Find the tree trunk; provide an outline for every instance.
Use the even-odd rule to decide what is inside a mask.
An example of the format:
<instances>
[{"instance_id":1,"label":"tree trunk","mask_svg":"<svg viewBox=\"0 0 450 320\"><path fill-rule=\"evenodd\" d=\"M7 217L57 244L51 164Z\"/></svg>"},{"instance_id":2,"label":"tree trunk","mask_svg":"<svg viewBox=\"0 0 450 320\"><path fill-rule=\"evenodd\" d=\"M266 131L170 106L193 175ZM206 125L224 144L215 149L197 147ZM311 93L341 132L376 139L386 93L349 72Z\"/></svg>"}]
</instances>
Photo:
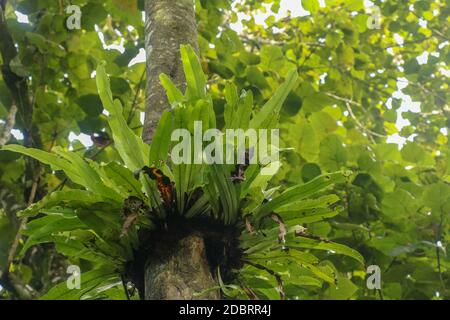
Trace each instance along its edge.
<instances>
[{"instance_id":1,"label":"tree trunk","mask_svg":"<svg viewBox=\"0 0 450 320\"><path fill-rule=\"evenodd\" d=\"M145 272L145 298L148 300L167 300L218 299L219 295L217 291L210 291L199 296L195 296L216 285L210 270L206 255L204 240L200 235L192 234L183 238L176 243L162 244L160 247L148 261Z\"/></svg>"},{"instance_id":2,"label":"tree trunk","mask_svg":"<svg viewBox=\"0 0 450 320\"><path fill-rule=\"evenodd\" d=\"M146 0L145 10L146 10L145 42L146 50L147 72L146 104L143 137L145 142L150 143L155 129L162 113L169 108L165 92L160 83L159 77L161 73L167 74L178 87L184 91L185 85L185 78L180 57L180 45L185 44L189 44L198 52L197 28L196 24L194 6L194 0Z\"/></svg>"},{"instance_id":3,"label":"tree trunk","mask_svg":"<svg viewBox=\"0 0 450 320\"><path fill-rule=\"evenodd\" d=\"M159 74L166 73L183 92L186 86L180 55L180 45L189 44L198 52L196 20L195 19L194 0L146 0L145 7L146 13L145 40L147 64L147 77L146 102L143 138L145 142L150 143L159 120L163 111L169 108L165 92L160 83ZM206 255L204 239L198 235L192 234L180 239L176 237L167 243L161 240L162 246L148 258L145 268L145 299L149 300L158 299L178 299L183 300L196 299L195 293L199 293L217 285L211 273ZM212 291L199 298L216 299L220 297L218 293Z\"/></svg>"}]
</instances>

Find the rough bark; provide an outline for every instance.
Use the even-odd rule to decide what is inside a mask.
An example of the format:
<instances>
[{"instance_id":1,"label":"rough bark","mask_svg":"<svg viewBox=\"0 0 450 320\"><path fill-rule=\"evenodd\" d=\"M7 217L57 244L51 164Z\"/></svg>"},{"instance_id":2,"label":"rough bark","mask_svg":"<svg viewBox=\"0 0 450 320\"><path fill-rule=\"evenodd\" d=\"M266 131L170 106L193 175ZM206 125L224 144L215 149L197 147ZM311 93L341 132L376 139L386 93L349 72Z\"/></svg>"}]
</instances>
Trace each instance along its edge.
<instances>
[{"instance_id":1,"label":"rough bark","mask_svg":"<svg viewBox=\"0 0 450 320\"><path fill-rule=\"evenodd\" d=\"M196 50L198 50L197 32L193 0L147 0L145 5L146 13L146 24L145 29L146 37L145 41L147 64L147 79L146 102L143 138L145 142L150 143L160 117L164 110L169 108L165 92L160 83L159 76L162 73L166 73L183 92L186 85L180 55L180 44L189 44Z\"/></svg>"},{"instance_id":2,"label":"rough bark","mask_svg":"<svg viewBox=\"0 0 450 320\"><path fill-rule=\"evenodd\" d=\"M167 74L180 90L184 91L186 85L180 55L180 44L189 44L198 52L196 20L195 19L194 0L146 0L145 7L146 13L145 40L147 64L147 75L146 102L143 138L145 142L150 143L162 112L169 108L165 92L160 84L159 75L163 73ZM148 258L145 270L145 299L177 299L186 300L199 298L194 295L217 285L211 273L206 256L204 239L198 235L191 234L181 239L177 238L170 243L164 244ZM207 299L218 299L220 295L216 292L210 292L200 298Z\"/></svg>"},{"instance_id":3,"label":"rough bark","mask_svg":"<svg viewBox=\"0 0 450 320\"><path fill-rule=\"evenodd\" d=\"M152 256L147 263L145 275L145 287L146 299L153 300L168 300L219 299L219 293L216 291L210 291L200 296L196 295L216 285L210 270L206 255L204 239L198 235L192 234L183 238L176 243L162 244L159 249Z\"/></svg>"}]
</instances>

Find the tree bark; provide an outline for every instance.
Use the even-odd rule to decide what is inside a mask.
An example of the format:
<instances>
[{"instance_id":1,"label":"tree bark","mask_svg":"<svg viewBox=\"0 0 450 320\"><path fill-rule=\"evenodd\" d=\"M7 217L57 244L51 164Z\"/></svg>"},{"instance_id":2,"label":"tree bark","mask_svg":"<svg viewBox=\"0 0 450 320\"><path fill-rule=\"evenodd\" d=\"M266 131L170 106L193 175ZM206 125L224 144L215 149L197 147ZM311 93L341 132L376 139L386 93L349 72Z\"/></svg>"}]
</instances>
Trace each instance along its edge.
<instances>
[{"instance_id":1,"label":"tree bark","mask_svg":"<svg viewBox=\"0 0 450 320\"><path fill-rule=\"evenodd\" d=\"M175 300L210 299L219 299L219 293L216 291L203 292L217 285L211 273L206 256L204 240L200 235L192 234L183 238L176 243L162 244L159 248L149 260L146 267L145 276L145 291L146 299L151 300ZM200 297L197 294L203 293Z\"/></svg>"},{"instance_id":2,"label":"tree bark","mask_svg":"<svg viewBox=\"0 0 450 320\"><path fill-rule=\"evenodd\" d=\"M159 76L162 72L169 76L179 89L184 91L186 86L184 73L180 56L180 45L189 44L198 52L197 31L194 4L194 0L146 0L145 5L146 14L145 39L147 66L147 80L145 116L143 134L144 141L150 143L162 113L169 108L165 92L160 83ZM194 295L217 285L211 272L206 255L204 239L198 235L192 234L185 237L176 237L167 243L161 240L161 248L148 257L145 269L145 300L162 299L173 300L171 299L187 300L199 298L208 299L220 299L219 292L211 291L200 297Z\"/></svg>"},{"instance_id":3,"label":"tree bark","mask_svg":"<svg viewBox=\"0 0 450 320\"><path fill-rule=\"evenodd\" d=\"M195 17L194 0L147 0L145 4L146 16L145 34L146 34L145 44L146 48L147 73L146 103L143 136L145 142L150 143L160 117L164 110L169 108L165 92L160 83L159 77L161 73L166 73L183 92L185 88L185 78L180 56L180 45L185 44L189 44L198 52L197 30Z\"/></svg>"}]
</instances>

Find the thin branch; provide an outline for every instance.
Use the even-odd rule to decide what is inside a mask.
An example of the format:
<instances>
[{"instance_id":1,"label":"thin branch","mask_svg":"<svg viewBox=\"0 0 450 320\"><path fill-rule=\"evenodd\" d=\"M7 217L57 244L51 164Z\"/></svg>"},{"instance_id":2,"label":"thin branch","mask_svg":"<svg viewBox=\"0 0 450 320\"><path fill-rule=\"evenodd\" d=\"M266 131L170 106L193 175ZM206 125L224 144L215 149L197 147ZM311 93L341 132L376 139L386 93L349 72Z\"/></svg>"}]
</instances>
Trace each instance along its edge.
<instances>
[{"instance_id":1,"label":"thin branch","mask_svg":"<svg viewBox=\"0 0 450 320\"><path fill-rule=\"evenodd\" d=\"M250 300L260 300L258 296L256 294L243 280L238 278L239 285L240 285L243 290Z\"/></svg>"},{"instance_id":2,"label":"thin branch","mask_svg":"<svg viewBox=\"0 0 450 320\"><path fill-rule=\"evenodd\" d=\"M244 43L256 44L271 45L284 45L286 44L286 40L276 40L268 39L256 36L252 36L244 34L243 33L240 37ZM323 47L326 45L318 42L302 42L303 45L306 45L310 47Z\"/></svg>"},{"instance_id":3,"label":"thin branch","mask_svg":"<svg viewBox=\"0 0 450 320\"><path fill-rule=\"evenodd\" d=\"M137 100L143 84L144 77L146 73L145 68L140 78L137 89L136 90L132 105L129 115L128 114L127 124L131 124L130 123L134 115L137 104Z\"/></svg>"},{"instance_id":4,"label":"thin branch","mask_svg":"<svg viewBox=\"0 0 450 320\"><path fill-rule=\"evenodd\" d=\"M11 271L15 256L16 255L21 238L21 230L24 228L28 221L27 216L21 220L14 239L9 250L7 259L6 270L1 274L0 278L6 289L12 292L22 299L31 299L35 297L36 293L34 289L27 285L21 283L21 282ZM39 170L33 182L30 194L27 205L29 206L33 203L35 199L41 170L39 166Z\"/></svg>"},{"instance_id":5,"label":"thin branch","mask_svg":"<svg viewBox=\"0 0 450 320\"><path fill-rule=\"evenodd\" d=\"M441 241L442 235L443 219L444 221L443 213L442 214L441 212L439 224L437 228L436 235L436 240L435 242L436 250L437 264L439 277L441 285L445 293L446 291L446 287L443 278L442 273L441 262L441 258L440 251L441 249L438 244ZM443 212L443 208L442 207L442 212Z\"/></svg>"},{"instance_id":6,"label":"thin branch","mask_svg":"<svg viewBox=\"0 0 450 320\"><path fill-rule=\"evenodd\" d=\"M28 221L28 217L24 217L20 222L18 229L8 254L7 265L7 269L4 273L9 273L9 269L10 270L14 260L14 258L17 252L18 246L20 242L21 236L21 231ZM35 199L41 173L41 172L40 168L34 179L27 204L27 206L29 206L33 203Z\"/></svg>"},{"instance_id":7,"label":"thin branch","mask_svg":"<svg viewBox=\"0 0 450 320\"><path fill-rule=\"evenodd\" d=\"M30 300L36 297L37 295L35 290L29 286L25 284L23 284L19 278L13 274L8 273L0 271L0 280L4 288L20 299L25 300Z\"/></svg>"},{"instance_id":8,"label":"thin branch","mask_svg":"<svg viewBox=\"0 0 450 320\"><path fill-rule=\"evenodd\" d=\"M14 103L10 108L9 114L4 127L2 135L0 135L0 148L4 146L9 140L11 136L11 132L15 124L16 119L17 107Z\"/></svg>"},{"instance_id":9,"label":"thin branch","mask_svg":"<svg viewBox=\"0 0 450 320\"><path fill-rule=\"evenodd\" d=\"M348 99L335 95L331 93L324 93L327 95L332 98L345 103L347 110L349 113L351 117L355 122L358 127L368 135L372 142L374 142L371 136L379 137L381 138L385 138L388 136L373 131L364 126L357 118L353 111L353 110L350 105L355 105L359 107L362 107L362 105L352 100Z\"/></svg>"}]
</instances>

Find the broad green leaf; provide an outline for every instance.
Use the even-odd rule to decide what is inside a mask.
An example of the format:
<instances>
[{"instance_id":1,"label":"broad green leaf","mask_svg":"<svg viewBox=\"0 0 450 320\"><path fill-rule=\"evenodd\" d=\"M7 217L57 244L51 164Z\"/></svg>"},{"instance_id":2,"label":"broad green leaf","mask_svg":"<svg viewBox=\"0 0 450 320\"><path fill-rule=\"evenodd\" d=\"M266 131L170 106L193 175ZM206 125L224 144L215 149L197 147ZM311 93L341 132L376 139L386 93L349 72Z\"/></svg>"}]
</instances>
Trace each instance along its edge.
<instances>
[{"instance_id":1,"label":"broad green leaf","mask_svg":"<svg viewBox=\"0 0 450 320\"><path fill-rule=\"evenodd\" d=\"M111 200L89 191L72 189L73 190L56 191L46 196L40 201L19 212L19 216L23 217L27 217L34 216L39 213L42 209L46 208L50 208L58 205L65 204L69 204L72 206L80 205L84 205L88 206L97 203L107 202L111 201Z\"/></svg>"},{"instance_id":2,"label":"broad green leaf","mask_svg":"<svg viewBox=\"0 0 450 320\"><path fill-rule=\"evenodd\" d=\"M85 295L89 293L95 289L101 286L113 282L117 284L118 276L114 269L110 266L101 266L96 269L86 272L81 272L81 280L82 286L80 290L72 290L68 289L66 280L50 289L45 295L40 298L42 300L79 300Z\"/></svg>"},{"instance_id":3,"label":"broad green leaf","mask_svg":"<svg viewBox=\"0 0 450 320\"><path fill-rule=\"evenodd\" d=\"M298 185L290 188L286 190L281 194L270 201L264 205L263 204L255 214L255 219L258 220L274 211L279 208L299 201L315 194L320 191L324 190L334 184L339 183L344 181L344 175L341 173L332 173L334 174L329 174L318 177L311 181L307 183Z\"/></svg>"},{"instance_id":4,"label":"broad green leaf","mask_svg":"<svg viewBox=\"0 0 450 320\"><path fill-rule=\"evenodd\" d=\"M303 8L308 11L312 14L317 13L320 7L319 2L318 0L302 0L301 3Z\"/></svg>"},{"instance_id":5,"label":"broad green leaf","mask_svg":"<svg viewBox=\"0 0 450 320\"><path fill-rule=\"evenodd\" d=\"M328 289L325 294L328 299L337 300L345 300L349 299L357 292L358 288L352 281L347 278L343 276L338 276L337 278L337 282L335 285L331 285Z\"/></svg>"},{"instance_id":6,"label":"broad green leaf","mask_svg":"<svg viewBox=\"0 0 450 320\"><path fill-rule=\"evenodd\" d=\"M170 148L171 144L171 136L173 129L173 117L172 113L168 112L164 112L161 117L154 135L150 149L149 164L158 166L166 161L169 155Z\"/></svg>"},{"instance_id":7,"label":"broad green leaf","mask_svg":"<svg viewBox=\"0 0 450 320\"><path fill-rule=\"evenodd\" d=\"M143 168L147 163L147 158L149 154L149 148L129 127L124 119L122 107L119 100L114 101L110 86L110 81L105 69L105 62L101 62L97 67L96 76L98 91L104 107L109 113L108 122L112 131L115 144L115 146L126 166L133 171Z\"/></svg>"},{"instance_id":8,"label":"broad green leaf","mask_svg":"<svg viewBox=\"0 0 450 320\"><path fill-rule=\"evenodd\" d=\"M85 181L79 174L74 166L68 161L54 154L49 153L39 149L27 148L20 145L6 145L0 150L10 151L20 153L31 157L43 163L51 166L55 170L63 170L72 181L80 185L84 185Z\"/></svg>"},{"instance_id":9,"label":"broad green leaf","mask_svg":"<svg viewBox=\"0 0 450 320\"><path fill-rule=\"evenodd\" d=\"M101 166L100 169L103 173L104 184L105 183L111 188L115 189L124 199L132 195L139 197L142 199L144 198L142 191L142 186L139 181L135 179L132 172L126 168L114 162L111 162L105 166Z\"/></svg>"},{"instance_id":10,"label":"broad green leaf","mask_svg":"<svg viewBox=\"0 0 450 320\"><path fill-rule=\"evenodd\" d=\"M86 225L75 216L68 218L64 218L60 216L47 216L37 219L33 220L27 224L25 228L22 233L29 236L26 241L21 251L20 255L23 256L30 247L40 243L51 242L53 241L52 236L54 234L58 234L64 232L82 229L89 229Z\"/></svg>"},{"instance_id":11,"label":"broad green leaf","mask_svg":"<svg viewBox=\"0 0 450 320\"><path fill-rule=\"evenodd\" d=\"M303 111L306 112L316 112L320 111L325 108L325 107L330 106L333 104L333 99L332 99L325 94L323 93L314 93L314 94L307 96L304 100L302 106Z\"/></svg>"},{"instance_id":12,"label":"broad green leaf","mask_svg":"<svg viewBox=\"0 0 450 320\"><path fill-rule=\"evenodd\" d=\"M182 45L180 49L183 64L186 78L187 86L187 95L191 98L201 98L205 97L206 91L206 79L201 66L199 60L192 47L188 45Z\"/></svg>"},{"instance_id":13,"label":"broad green leaf","mask_svg":"<svg viewBox=\"0 0 450 320\"><path fill-rule=\"evenodd\" d=\"M338 136L333 134L334 135L330 135L321 142L320 147L320 153L319 157L321 163L327 170L332 171L340 170L347 162L347 151L343 144L341 140Z\"/></svg>"},{"instance_id":14,"label":"broad green leaf","mask_svg":"<svg viewBox=\"0 0 450 320\"><path fill-rule=\"evenodd\" d=\"M442 216L442 219L447 218L448 220L448 214L450 211L450 185L440 182L435 184L427 186L423 195L423 200L425 205L432 209L432 212L434 216L438 217Z\"/></svg>"},{"instance_id":15,"label":"broad green leaf","mask_svg":"<svg viewBox=\"0 0 450 320\"><path fill-rule=\"evenodd\" d=\"M184 99L184 97L180 90L179 90L171 80L166 74L161 74L160 76L160 80L162 85L166 91L166 93L168 100L171 105L173 105L178 102L182 102Z\"/></svg>"},{"instance_id":16,"label":"broad green leaf","mask_svg":"<svg viewBox=\"0 0 450 320\"><path fill-rule=\"evenodd\" d=\"M278 115L285 100L290 92L294 87L297 81L298 77L296 70L291 70L288 74L284 83L280 86L269 100L261 109L251 121L249 127L256 129L263 128L265 123L273 117Z\"/></svg>"},{"instance_id":17,"label":"broad green leaf","mask_svg":"<svg viewBox=\"0 0 450 320\"><path fill-rule=\"evenodd\" d=\"M299 225L307 223L319 222L337 216L343 209L337 206L336 208L319 208L309 209L298 211L292 211L284 212L280 214L281 216L288 225Z\"/></svg>"},{"instance_id":18,"label":"broad green leaf","mask_svg":"<svg viewBox=\"0 0 450 320\"><path fill-rule=\"evenodd\" d=\"M288 240L288 244L291 244L290 247L299 249L302 248L312 249L319 250L325 250L330 252L334 254L341 254L352 258L364 265L364 259L362 255L355 250L350 248L347 246L341 244L330 242L326 242L307 238L303 237L295 237L291 236Z\"/></svg>"}]
</instances>

